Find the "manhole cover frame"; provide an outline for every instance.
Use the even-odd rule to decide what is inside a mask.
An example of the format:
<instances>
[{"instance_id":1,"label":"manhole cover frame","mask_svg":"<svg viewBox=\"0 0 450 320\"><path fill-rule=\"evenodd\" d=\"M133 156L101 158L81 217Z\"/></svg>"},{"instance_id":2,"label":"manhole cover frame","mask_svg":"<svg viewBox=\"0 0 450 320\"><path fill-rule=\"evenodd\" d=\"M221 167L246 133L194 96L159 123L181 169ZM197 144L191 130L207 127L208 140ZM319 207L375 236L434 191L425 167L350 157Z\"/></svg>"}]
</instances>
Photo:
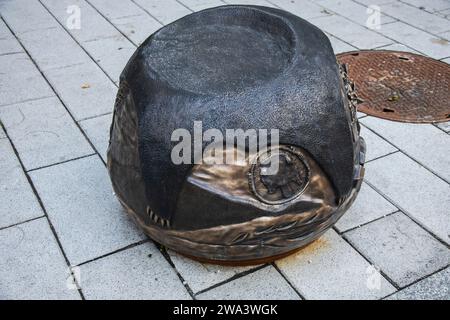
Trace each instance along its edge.
<instances>
[{"instance_id":1,"label":"manhole cover frame","mask_svg":"<svg viewBox=\"0 0 450 320\"><path fill-rule=\"evenodd\" d=\"M408 52L384 50L356 50L354 51L344 52L336 55L338 62L347 64L348 73L349 77L355 84L357 94L364 101L357 106L358 111L365 113L372 116L394 121L412 123L436 123L450 121L450 94L448 88L445 91L445 84L438 87L440 95L444 92L440 105L430 102L431 108L427 105L426 110L430 110L426 117L415 115L414 112L405 111L406 105L397 110L396 103L403 98L395 90L392 90L392 96L380 95L371 100L370 91L367 87L371 82L363 77L367 76L367 72L358 71L354 72L354 64L350 63L349 59L359 59L354 57L365 56L369 55L374 57L374 61L380 58L387 57L384 59L398 59L398 61L407 60L404 62L427 64L422 69L440 68L443 79L450 79L450 65L444 62L420 55ZM408 97L399 103L412 105L423 104L423 100L427 101L422 93L422 98L414 102L413 97ZM408 68L416 73L416 77L419 71L415 68ZM377 68L377 61L371 65ZM439 100L433 96L431 101ZM385 101L382 106L380 100ZM432 111L434 110L438 109L439 112ZM391 79L395 79L393 75Z\"/></svg>"}]
</instances>

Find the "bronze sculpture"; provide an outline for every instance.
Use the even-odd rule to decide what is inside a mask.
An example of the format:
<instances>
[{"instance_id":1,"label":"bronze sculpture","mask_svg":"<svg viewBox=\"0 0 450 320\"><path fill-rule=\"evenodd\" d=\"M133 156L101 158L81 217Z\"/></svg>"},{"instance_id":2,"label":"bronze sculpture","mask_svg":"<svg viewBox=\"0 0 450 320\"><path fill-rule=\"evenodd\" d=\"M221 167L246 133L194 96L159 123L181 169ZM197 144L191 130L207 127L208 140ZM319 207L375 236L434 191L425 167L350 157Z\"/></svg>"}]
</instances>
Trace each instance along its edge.
<instances>
[{"instance_id":1,"label":"bronze sculpture","mask_svg":"<svg viewBox=\"0 0 450 320\"><path fill-rule=\"evenodd\" d=\"M174 250L197 259L221 263L245 264L271 260L289 253L315 240L337 221L354 200L362 182L365 147L363 139L359 137L359 128L355 108L357 101L352 84L347 78L345 66L338 66L329 41L322 31L300 18L278 9L255 6L222 6L191 14L162 28L149 37L137 50L122 73L114 111L108 155L108 167L115 192L122 204L151 238ZM171 133L180 128L185 128L191 136L196 134L192 124L201 120L204 128L224 133L228 128L255 129L278 129L280 142L258 152L233 146L223 148L223 158L241 153L248 161L244 164L221 164L205 161L198 163L174 163L171 158L174 144ZM274 157L279 158L278 170L272 175L264 174ZM203 140L199 150L204 152L207 145Z\"/></svg>"}]
</instances>

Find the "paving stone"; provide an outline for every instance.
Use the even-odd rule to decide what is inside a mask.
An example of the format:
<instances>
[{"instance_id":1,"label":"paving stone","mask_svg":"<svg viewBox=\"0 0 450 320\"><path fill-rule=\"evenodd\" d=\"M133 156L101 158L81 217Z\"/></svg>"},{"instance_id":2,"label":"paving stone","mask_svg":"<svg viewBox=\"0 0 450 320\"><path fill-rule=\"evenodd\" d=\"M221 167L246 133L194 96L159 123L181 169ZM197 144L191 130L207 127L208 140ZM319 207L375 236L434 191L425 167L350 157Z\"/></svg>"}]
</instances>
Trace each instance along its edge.
<instances>
[{"instance_id":1,"label":"paving stone","mask_svg":"<svg viewBox=\"0 0 450 320\"><path fill-rule=\"evenodd\" d=\"M183 4L191 10L194 11L198 11L213 7L221 6L225 3L219 0L181 0L183 1L178 1Z\"/></svg>"},{"instance_id":2,"label":"paving stone","mask_svg":"<svg viewBox=\"0 0 450 320\"><path fill-rule=\"evenodd\" d=\"M44 214L31 188L19 162L9 142L5 137L2 130L0 129L0 180L0 228L2 228L44 215Z\"/></svg>"},{"instance_id":3,"label":"paving stone","mask_svg":"<svg viewBox=\"0 0 450 320\"><path fill-rule=\"evenodd\" d=\"M407 3L418 8L425 10L430 12L439 11L450 8L450 2L447 0L402 0L402 2Z\"/></svg>"},{"instance_id":4,"label":"paving stone","mask_svg":"<svg viewBox=\"0 0 450 320\"><path fill-rule=\"evenodd\" d=\"M387 299L391 300L450 300L450 267L447 268L404 289L394 294Z\"/></svg>"},{"instance_id":5,"label":"paving stone","mask_svg":"<svg viewBox=\"0 0 450 320\"><path fill-rule=\"evenodd\" d=\"M344 232L348 230L382 217L398 210L398 209L365 183L363 183L360 191L354 203L335 225L339 232Z\"/></svg>"},{"instance_id":6,"label":"paving stone","mask_svg":"<svg viewBox=\"0 0 450 320\"><path fill-rule=\"evenodd\" d=\"M58 26L58 24L38 1L20 0L2 0L0 3L0 11L7 24L11 27L16 34L22 34L31 31L42 30L50 28L54 28Z\"/></svg>"},{"instance_id":7,"label":"paving stone","mask_svg":"<svg viewBox=\"0 0 450 320\"><path fill-rule=\"evenodd\" d=\"M0 109L0 118L6 129L17 150L26 170L29 170L76 158L90 154L94 152L85 138L77 127L64 107L56 97L51 98L35 100L5 107Z\"/></svg>"},{"instance_id":8,"label":"paving stone","mask_svg":"<svg viewBox=\"0 0 450 320\"><path fill-rule=\"evenodd\" d=\"M318 4L324 7L328 10L332 11L362 26L366 26L367 20L369 16L367 12L368 7L355 2L351 0L321 0L316 2ZM392 22L397 20L393 18L385 15L384 15L382 10L381 12L380 19L380 23L383 24Z\"/></svg>"},{"instance_id":9,"label":"paving stone","mask_svg":"<svg viewBox=\"0 0 450 320\"><path fill-rule=\"evenodd\" d=\"M277 6L273 3L269 1L263 0L223 0L223 2L227 4L242 5L256 5L270 7L275 7Z\"/></svg>"},{"instance_id":10,"label":"paving stone","mask_svg":"<svg viewBox=\"0 0 450 320\"><path fill-rule=\"evenodd\" d=\"M93 41L84 42L83 46L95 59L99 65L108 75L111 78L118 83L120 75L128 61L136 50L136 46L123 36L121 35L113 38L104 38Z\"/></svg>"},{"instance_id":11,"label":"paving stone","mask_svg":"<svg viewBox=\"0 0 450 320\"><path fill-rule=\"evenodd\" d=\"M386 141L381 138L373 132L362 125L361 128L360 135L364 138L367 147L366 154L366 162L386 155L394 152L399 150Z\"/></svg>"},{"instance_id":12,"label":"paving stone","mask_svg":"<svg viewBox=\"0 0 450 320\"><path fill-rule=\"evenodd\" d=\"M310 245L293 255L277 261L276 263L282 272L306 299L376 299L384 297L395 291L394 287L367 262L367 261L333 230L329 230L320 238Z\"/></svg>"},{"instance_id":13,"label":"paving stone","mask_svg":"<svg viewBox=\"0 0 450 320\"><path fill-rule=\"evenodd\" d=\"M117 92L117 88L113 83L93 61L85 64L67 67L66 68L51 70L45 74L55 90L76 120L80 120L101 115L112 112L114 106L115 96Z\"/></svg>"},{"instance_id":14,"label":"paving stone","mask_svg":"<svg viewBox=\"0 0 450 320\"><path fill-rule=\"evenodd\" d=\"M52 96L54 94L50 87L31 61L26 54L18 53L20 54L6 55L0 56L0 109L2 108L1 106L17 103L23 101L35 99Z\"/></svg>"},{"instance_id":15,"label":"paving stone","mask_svg":"<svg viewBox=\"0 0 450 320\"><path fill-rule=\"evenodd\" d=\"M323 9L324 8L312 2L300 0L278 0L273 2L277 4L277 6L300 17L304 19L309 19L318 17L329 16L332 14Z\"/></svg>"},{"instance_id":16,"label":"paving stone","mask_svg":"<svg viewBox=\"0 0 450 320\"><path fill-rule=\"evenodd\" d=\"M102 116L85 120L80 122L79 123L96 149L100 154L103 160L106 162L106 158L107 150L109 142L109 134L110 128L112 121L112 114L109 114Z\"/></svg>"},{"instance_id":17,"label":"paving stone","mask_svg":"<svg viewBox=\"0 0 450 320\"><path fill-rule=\"evenodd\" d=\"M91 156L31 172L31 176L68 258L72 265L76 265L135 243L145 238L126 214L113 194L109 178L105 167L97 156Z\"/></svg>"},{"instance_id":18,"label":"paving stone","mask_svg":"<svg viewBox=\"0 0 450 320\"><path fill-rule=\"evenodd\" d=\"M417 51L404 45L397 43L395 43L390 45L378 48L376 49L379 50L387 50L398 51L409 52L417 54L422 54Z\"/></svg>"},{"instance_id":19,"label":"paving stone","mask_svg":"<svg viewBox=\"0 0 450 320\"><path fill-rule=\"evenodd\" d=\"M368 117L360 120L364 125L376 132L395 146L414 159L434 172L445 180L450 181L450 167L449 163L450 155L450 136L446 134L431 124L422 124L402 123L391 121L382 120L378 118Z\"/></svg>"},{"instance_id":20,"label":"paving stone","mask_svg":"<svg viewBox=\"0 0 450 320\"><path fill-rule=\"evenodd\" d=\"M401 287L408 285L415 281L436 271L450 263L450 250L435 239L428 233L407 217L403 213L399 212L356 229L352 230L345 234L345 237L367 257L371 261L376 265L391 279Z\"/></svg>"},{"instance_id":21,"label":"paving stone","mask_svg":"<svg viewBox=\"0 0 450 320\"><path fill-rule=\"evenodd\" d=\"M450 18L450 9L446 9L448 10L444 10L437 12L435 12L435 14L440 16L449 20Z\"/></svg>"},{"instance_id":22,"label":"paving stone","mask_svg":"<svg viewBox=\"0 0 450 320\"><path fill-rule=\"evenodd\" d=\"M191 299L185 287L184 287L173 269L153 244L145 243L128 249L86 264L80 267L80 284L86 299L166 299L187 300Z\"/></svg>"},{"instance_id":23,"label":"paving stone","mask_svg":"<svg viewBox=\"0 0 450 320\"><path fill-rule=\"evenodd\" d=\"M450 212L448 209L450 206L450 186L448 184L402 153L398 152L366 164L366 172L365 179L378 190L391 199L402 211L407 213L422 225L448 244L450 241Z\"/></svg>"},{"instance_id":24,"label":"paving stone","mask_svg":"<svg viewBox=\"0 0 450 320\"><path fill-rule=\"evenodd\" d=\"M0 18L0 39L14 38L12 34L4 22ZM2 4L0 2L0 8L2 8Z\"/></svg>"},{"instance_id":25,"label":"paving stone","mask_svg":"<svg viewBox=\"0 0 450 320\"><path fill-rule=\"evenodd\" d=\"M205 292L195 297L201 301L205 299L212 300L273 300L297 300L301 299L298 295L281 275L277 271L273 266L268 266L264 268L237 279Z\"/></svg>"},{"instance_id":26,"label":"paving stone","mask_svg":"<svg viewBox=\"0 0 450 320\"><path fill-rule=\"evenodd\" d=\"M411 6L406 5L400 2L395 2L387 4L380 5L381 11L404 22L414 26L420 29L425 30L430 33L436 34L450 30L450 26L449 21L445 19L435 15Z\"/></svg>"},{"instance_id":27,"label":"paving stone","mask_svg":"<svg viewBox=\"0 0 450 320\"><path fill-rule=\"evenodd\" d=\"M150 14L156 19L163 24L167 24L176 20L192 12L191 11L175 0L157 1L159 0L134 0L135 4L136 3Z\"/></svg>"},{"instance_id":28,"label":"paving stone","mask_svg":"<svg viewBox=\"0 0 450 320\"><path fill-rule=\"evenodd\" d=\"M89 57L70 36L59 26L55 28L42 30L34 30L18 36L24 46L38 66L40 70L44 71L70 66L77 65L91 61Z\"/></svg>"},{"instance_id":29,"label":"paving stone","mask_svg":"<svg viewBox=\"0 0 450 320\"><path fill-rule=\"evenodd\" d=\"M448 59L446 59L441 60L447 63L450 64L450 58L446 58Z\"/></svg>"},{"instance_id":30,"label":"paving stone","mask_svg":"<svg viewBox=\"0 0 450 320\"><path fill-rule=\"evenodd\" d=\"M185 257L172 251L169 251L170 257L179 273L188 284L195 294L212 286L229 279L243 272L250 270L256 267L245 266L247 267L235 267L214 265L201 263Z\"/></svg>"},{"instance_id":31,"label":"paving stone","mask_svg":"<svg viewBox=\"0 0 450 320\"><path fill-rule=\"evenodd\" d=\"M0 39L0 55L19 53L23 53L23 49L22 48L15 38L9 37L11 38Z\"/></svg>"},{"instance_id":32,"label":"paving stone","mask_svg":"<svg viewBox=\"0 0 450 320\"><path fill-rule=\"evenodd\" d=\"M334 53L336 54L344 52L359 50L357 48L352 46L337 38L329 34L327 34L333 48Z\"/></svg>"},{"instance_id":33,"label":"paving stone","mask_svg":"<svg viewBox=\"0 0 450 320\"><path fill-rule=\"evenodd\" d=\"M90 0L89 3L110 20L110 22L137 45L141 44L146 39L155 31L163 26L134 3L129 0Z\"/></svg>"},{"instance_id":34,"label":"paving stone","mask_svg":"<svg viewBox=\"0 0 450 320\"><path fill-rule=\"evenodd\" d=\"M70 290L67 286L67 279L69 275L67 265L47 222L46 218L42 218L5 229L0 230L0 271L1 284L0 299L4 300L17 299L81 299L77 290Z\"/></svg>"},{"instance_id":35,"label":"paving stone","mask_svg":"<svg viewBox=\"0 0 450 320\"><path fill-rule=\"evenodd\" d=\"M446 122L436 123L435 125L441 129L447 132L450 132L450 121L448 121Z\"/></svg>"},{"instance_id":36,"label":"paving stone","mask_svg":"<svg viewBox=\"0 0 450 320\"><path fill-rule=\"evenodd\" d=\"M363 4L367 6L372 5L381 5L387 3L395 2L397 0L354 0L361 4Z\"/></svg>"},{"instance_id":37,"label":"paving stone","mask_svg":"<svg viewBox=\"0 0 450 320\"><path fill-rule=\"evenodd\" d=\"M323 30L350 44L360 49L370 49L386 45L393 43L393 41L373 31L348 20L343 17L334 15L324 17L314 18L309 21L310 22ZM390 26L391 24L386 25Z\"/></svg>"},{"instance_id":38,"label":"paving stone","mask_svg":"<svg viewBox=\"0 0 450 320\"><path fill-rule=\"evenodd\" d=\"M6 135L0 125L0 139L5 139L6 137Z\"/></svg>"},{"instance_id":39,"label":"paving stone","mask_svg":"<svg viewBox=\"0 0 450 320\"><path fill-rule=\"evenodd\" d=\"M438 59L444 58L450 56L450 43L428 33L406 24L402 22L395 22L389 24L383 25L379 32L396 41L401 43L433 58Z\"/></svg>"},{"instance_id":40,"label":"paving stone","mask_svg":"<svg viewBox=\"0 0 450 320\"><path fill-rule=\"evenodd\" d=\"M440 37L444 38L442 39L450 40L450 31L446 31L448 32L440 33L439 36Z\"/></svg>"},{"instance_id":41,"label":"paving stone","mask_svg":"<svg viewBox=\"0 0 450 320\"><path fill-rule=\"evenodd\" d=\"M90 41L102 38L115 36L120 34L115 28L84 0L41 0L43 4L56 18L65 29L79 42ZM70 16L67 12L69 6L79 6L81 16L79 29L69 28L67 22Z\"/></svg>"}]
</instances>

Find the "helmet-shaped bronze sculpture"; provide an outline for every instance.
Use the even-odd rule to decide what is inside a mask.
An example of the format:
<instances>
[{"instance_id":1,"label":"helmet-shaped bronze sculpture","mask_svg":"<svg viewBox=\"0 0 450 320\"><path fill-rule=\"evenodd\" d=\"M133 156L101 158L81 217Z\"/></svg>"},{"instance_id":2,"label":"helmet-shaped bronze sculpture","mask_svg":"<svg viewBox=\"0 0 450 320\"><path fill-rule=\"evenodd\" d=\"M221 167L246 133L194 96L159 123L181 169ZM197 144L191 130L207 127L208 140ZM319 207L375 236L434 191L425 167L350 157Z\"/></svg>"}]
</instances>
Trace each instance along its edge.
<instances>
[{"instance_id":1,"label":"helmet-shaped bronze sculpture","mask_svg":"<svg viewBox=\"0 0 450 320\"><path fill-rule=\"evenodd\" d=\"M352 83L347 79L345 67L338 65L329 41L323 32L303 19L278 9L255 6L223 6L191 14L162 28L149 37L137 50L122 73L115 107L108 153L108 167L115 192L121 202L150 237L169 248L197 259L223 263L255 263L271 260L289 253L315 240L336 222L353 202L362 182L365 147L359 131L355 108L356 100ZM279 144L272 144L263 150L240 149L233 145L223 149L223 156L242 154L247 161L243 164L229 164L189 161L178 163L171 158L174 148L173 133L182 127L192 138L196 135L195 126L200 120L203 131L213 129L224 134L227 129L241 129L245 132L254 129L278 130ZM266 174L268 166L276 156L279 164L275 173ZM189 150L205 151L209 143L202 141L200 147L193 142Z\"/></svg>"}]
</instances>

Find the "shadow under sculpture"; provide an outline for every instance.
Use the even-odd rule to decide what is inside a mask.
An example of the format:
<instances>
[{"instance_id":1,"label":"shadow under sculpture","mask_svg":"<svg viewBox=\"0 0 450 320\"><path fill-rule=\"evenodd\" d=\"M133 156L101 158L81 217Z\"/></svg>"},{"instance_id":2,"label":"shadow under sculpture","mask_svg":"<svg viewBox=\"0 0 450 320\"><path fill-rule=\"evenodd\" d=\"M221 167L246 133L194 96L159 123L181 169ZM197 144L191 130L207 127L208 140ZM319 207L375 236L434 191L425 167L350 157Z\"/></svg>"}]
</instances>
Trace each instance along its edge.
<instances>
[{"instance_id":1,"label":"shadow under sculpture","mask_svg":"<svg viewBox=\"0 0 450 320\"><path fill-rule=\"evenodd\" d=\"M128 63L120 78L120 86L116 101L108 151L108 167L114 190L121 203L150 237L167 247L185 255L209 262L239 264L258 263L272 260L290 253L316 239L335 223L353 202L362 182L365 145L360 137L355 108L357 101L352 84L347 78L345 66L338 65L329 40L322 31L299 17L277 9L255 6L222 6L188 15L158 30L139 47ZM179 128L186 128L193 135L193 121L202 121L203 129L215 128L223 132L228 128L279 130L279 146L270 147L270 154L278 154L280 161L279 170L274 176L261 175L261 153L246 152L247 159L256 159L244 165L222 164L174 164L171 160L172 147L177 143L171 141L172 132ZM235 149L224 148L224 154L239 152Z\"/></svg>"}]
</instances>

